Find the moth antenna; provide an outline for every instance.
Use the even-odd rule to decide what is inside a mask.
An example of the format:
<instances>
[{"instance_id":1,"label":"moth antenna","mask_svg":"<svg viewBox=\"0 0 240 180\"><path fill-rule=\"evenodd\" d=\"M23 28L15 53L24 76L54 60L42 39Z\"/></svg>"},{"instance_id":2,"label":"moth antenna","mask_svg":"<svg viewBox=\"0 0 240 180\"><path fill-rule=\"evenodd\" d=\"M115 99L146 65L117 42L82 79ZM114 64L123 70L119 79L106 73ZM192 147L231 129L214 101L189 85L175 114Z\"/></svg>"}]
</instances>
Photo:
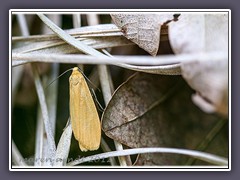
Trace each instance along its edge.
<instances>
[{"instance_id":1,"label":"moth antenna","mask_svg":"<svg viewBox=\"0 0 240 180\"><path fill-rule=\"evenodd\" d=\"M96 95L93 89L91 87L91 93L94 98L94 99L98 106L97 106L102 113L104 109L103 107L102 107L100 103L97 99Z\"/></svg>"},{"instance_id":2,"label":"moth antenna","mask_svg":"<svg viewBox=\"0 0 240 180\"><path fill-rule=\"evenodd\" d=\"M79 67L78 68L81 73L90 84L96 89L100 92L102 91L92 83L82 71Z\"/></svg>"},{"instance_id":3,"label":"moth antenna","mask_svg":"<svg viewBox=\"0 0 240 180\"><path fill-rule=\"evenodd\" d=\"M61 74L55 79L51 82L49 83L45 89L46 89L54 82L59 78L69 71L74 69L72 68L70 69L69 69L65 71Z\"/></svg>"}]
</instances>

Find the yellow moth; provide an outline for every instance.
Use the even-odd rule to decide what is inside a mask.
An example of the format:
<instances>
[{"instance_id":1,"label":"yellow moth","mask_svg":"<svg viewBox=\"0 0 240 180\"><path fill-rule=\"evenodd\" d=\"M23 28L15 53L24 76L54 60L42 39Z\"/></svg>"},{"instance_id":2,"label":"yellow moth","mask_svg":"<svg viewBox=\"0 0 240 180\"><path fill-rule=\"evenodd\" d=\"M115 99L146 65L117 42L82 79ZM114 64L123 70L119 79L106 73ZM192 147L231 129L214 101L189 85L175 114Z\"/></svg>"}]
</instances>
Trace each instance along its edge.
<instances>
[{"instance_id":1,"label":"yellow moth","mask_svg":"<svg viewBox=\"0 0 240 180\"><path fill-rule=\"evenodd\" d=\"M70 89L70 115L73 132L75 138L79 143L79 148L80 146L81 151L96 150L99 148L101 137L101 131L100 122L96 108L94 102L87 84L82 74L78 71L78 67L74 67L71 75L69 79Z\"/></svg>"}]
</instances>

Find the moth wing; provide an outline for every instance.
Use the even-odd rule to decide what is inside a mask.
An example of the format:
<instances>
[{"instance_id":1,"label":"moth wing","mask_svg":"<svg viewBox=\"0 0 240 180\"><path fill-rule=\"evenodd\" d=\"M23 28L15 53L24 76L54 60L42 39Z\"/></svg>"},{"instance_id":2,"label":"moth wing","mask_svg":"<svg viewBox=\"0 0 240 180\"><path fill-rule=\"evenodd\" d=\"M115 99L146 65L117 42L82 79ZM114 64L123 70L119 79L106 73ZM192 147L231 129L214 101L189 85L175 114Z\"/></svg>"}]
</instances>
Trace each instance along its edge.
<instances>
[{"instance_id":1,"label":"moth wing","mask_svg":"<svg viewBox=\"0 0 240 180\"><path fill-rule=\"evenodd\" d=\"M70 112L73 132L75 137L79 142L79 146L82 151L93 150L94 150L98 149L100 144L101 134L100 122L96 108L90 92L87 84L84 78L80 72L79 74L80 78L79 83L75 85L71 84L70 85Z\"/></svg>"},{"instance_id":2,"label":"moth wing","mask_svg":"<svg viewBox=\"0 0 240 180\"><path fill-rule=\"evenodd\" d=\"M80 82L81 89L80 90L80 99L81 97L80 104L80 111L79 131L80 129L79 142L80 148L82 151L81 147L90 150L96 150L99 148L101 136L101 130L99 117L97 112L96 107L91 94L89 90L88 86L84 78L83 77L84 80Z\"/></svg>"}]
</instances>

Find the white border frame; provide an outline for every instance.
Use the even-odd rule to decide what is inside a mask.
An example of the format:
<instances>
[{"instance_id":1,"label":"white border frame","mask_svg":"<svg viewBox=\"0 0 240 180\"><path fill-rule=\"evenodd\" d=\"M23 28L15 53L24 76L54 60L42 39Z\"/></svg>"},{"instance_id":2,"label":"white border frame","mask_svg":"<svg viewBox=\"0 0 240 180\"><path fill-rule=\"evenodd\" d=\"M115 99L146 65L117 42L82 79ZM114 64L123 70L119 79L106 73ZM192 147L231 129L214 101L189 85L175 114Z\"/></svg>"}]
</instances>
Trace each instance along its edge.
<instances>
[{"instance_id":1,"label":"white border frame","mask_svg":"<svg viewBox=\"0 0 240 180\"><path fill-rule=\"evenodd\" d=\"M228 67L229 83L228 89L229 95L229 159L228 157L229 163L228 167L222 166L162 166L157 166L131 167L115 167L111 166L107 167L92 166L83 167L85 166L79 167L66 167L38 167L34 166L24 167L20 167L16 166L12 167L12 156L10 151L12 150L11 127L11 115L12 111L11 104L12 100L10 91L9 96L9 170L12 171L231 171L231 10L229 9L50 9L46 10L40 9L10 9L9 12L9 60L11 60L11 52L12 46L11 48L12 32L12 14L35 14L36 12L40 12L48 14L71 14L83 12L83 13L106 14L118 12L125 13L123 12L130 13L128 12L139 13L150 13L154 12L163 13L167 12L196 13L204 13L204 12L216 14L217 13L228 12L229 20L229 25L228 23L229 31L229 45L228 49L229 55L228 53L229 61ZM9 63L9 90L11 90L12 68L12 63ZM224 170L223 168L228 168Z\"/></svg>"}]
</instances>

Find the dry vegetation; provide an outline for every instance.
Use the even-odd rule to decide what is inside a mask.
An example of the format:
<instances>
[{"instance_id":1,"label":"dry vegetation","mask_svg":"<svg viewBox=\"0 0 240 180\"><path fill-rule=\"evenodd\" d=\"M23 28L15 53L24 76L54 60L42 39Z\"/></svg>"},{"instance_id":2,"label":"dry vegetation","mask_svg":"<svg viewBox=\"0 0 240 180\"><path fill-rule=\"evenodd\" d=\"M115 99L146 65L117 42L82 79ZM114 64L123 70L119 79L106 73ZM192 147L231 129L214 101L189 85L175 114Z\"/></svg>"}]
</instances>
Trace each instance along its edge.
<instances>
[{"instance_id":1,"label":"dry vegetation","mask_svg":"<svg viewBox=\"0 0 240 180\"><path fill-rule=\"evenodd\" d=\"M168 12L164 14L92 14L88 13L48 15L38 14L12 14L12 112L11 116L12 160L12 166L59 166L135 166L202 165L220 165L225 168L228 164L229 147L228 92L228 14L196 14L172 13ZM72 135L72 129L69 116L69 72L58 78L61 73L76 66L80 68L91 83L87 80L90 89L95 91L94 99L101 122L102 135L100 148L95 151L82 152L79 148L78 143Z\"/></svg>"}]
</instances>

